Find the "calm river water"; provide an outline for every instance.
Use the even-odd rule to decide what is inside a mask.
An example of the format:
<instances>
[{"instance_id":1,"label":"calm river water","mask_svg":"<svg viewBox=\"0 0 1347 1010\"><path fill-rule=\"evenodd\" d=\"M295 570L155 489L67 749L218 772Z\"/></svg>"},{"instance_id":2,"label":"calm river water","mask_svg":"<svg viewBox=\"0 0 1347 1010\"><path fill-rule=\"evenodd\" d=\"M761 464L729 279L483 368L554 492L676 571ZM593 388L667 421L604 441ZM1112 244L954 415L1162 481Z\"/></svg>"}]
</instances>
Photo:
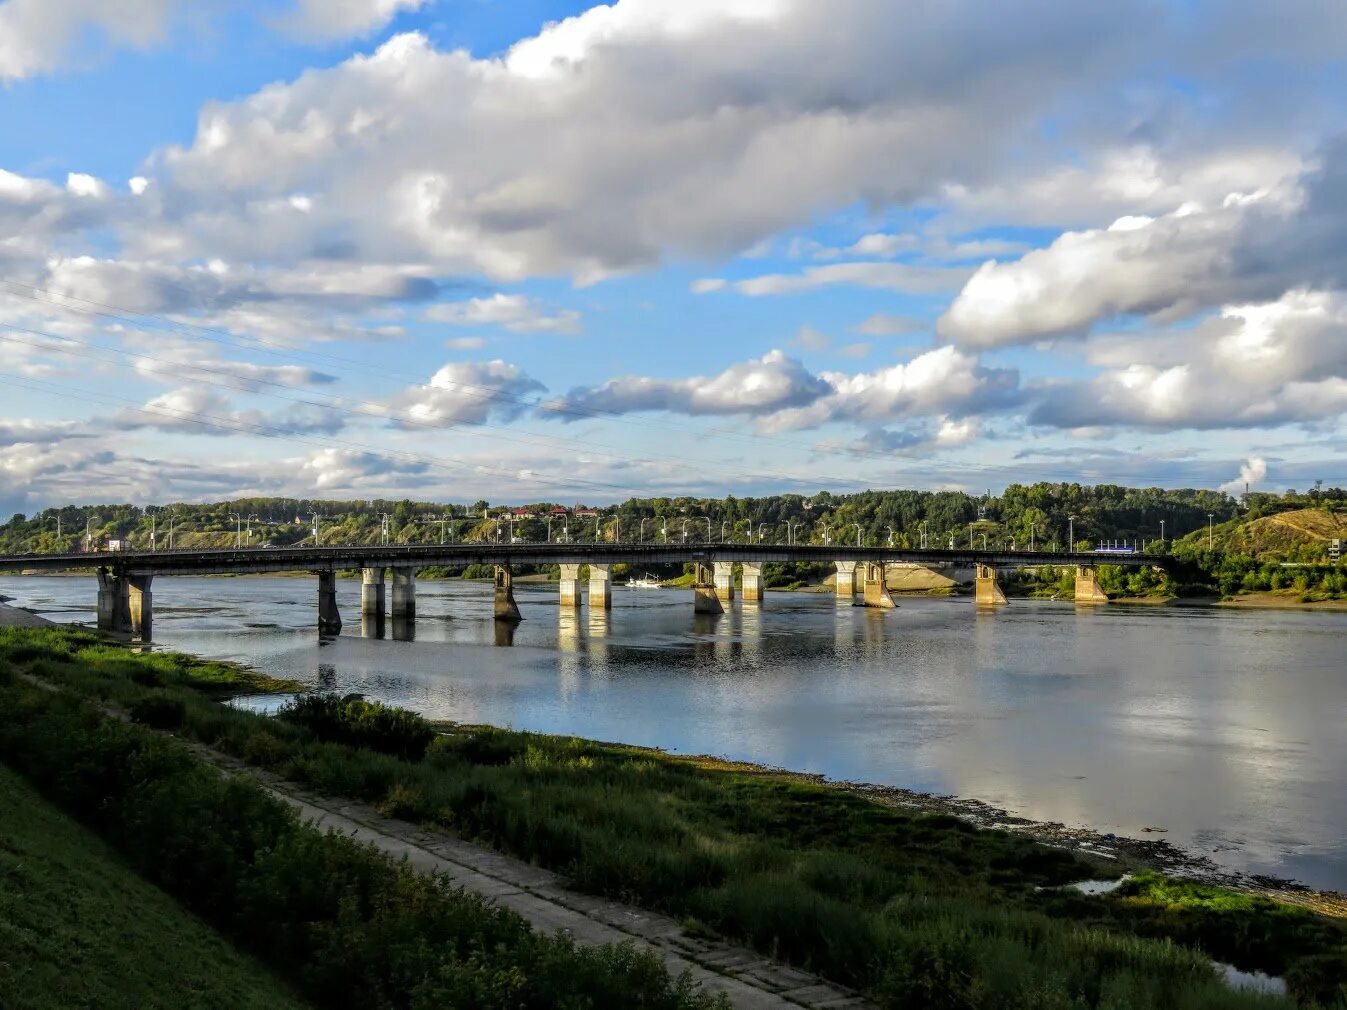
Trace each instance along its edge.
<instances>
[{"instance_id":1,"label":"calm river water","mask_svg":"<svg viewBox=\"0 0 1347 1010\"><path fill-rule=\"evenodd\" d=\"M968 598L906 598L889 613L837 606L829 595L774 593L761 608L736 604L723 618L694 618L688 591L617 590L611 614L562 613L555 586L516 585L524 620L507 643L493 623L488 584L420 582L415 643L360 638L357 581L341 582L338 593L347 632L332 642L317 641L314 579L244 578L162 578L155 582L156 643L206 656L236 659L269 673L344 691L356 691L436 717L728 756L843 778L974 797L1029 817L1145 837L1143 828L1164 828L1164 837L1236 868L1297 878L1317 887L1347 890L1347 614L1111 606L1078 612L1072 604L1018 600L996 613L977 613ZM92 621L95 590L92 578L0 578L0 592L56 621Z\"/></svg>"}]
</instances>

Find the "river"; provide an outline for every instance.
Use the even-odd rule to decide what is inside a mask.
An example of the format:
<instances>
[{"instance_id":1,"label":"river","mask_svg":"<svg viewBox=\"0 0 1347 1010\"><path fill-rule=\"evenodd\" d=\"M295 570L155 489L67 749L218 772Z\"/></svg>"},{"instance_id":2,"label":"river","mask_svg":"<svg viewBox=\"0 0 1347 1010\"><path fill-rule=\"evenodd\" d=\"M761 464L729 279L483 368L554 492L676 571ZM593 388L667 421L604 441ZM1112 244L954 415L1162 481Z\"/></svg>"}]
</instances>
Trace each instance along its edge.
<instances>
[{"instance_id":1,"label":"river","mask_svg":"<svg viewBox=\"0 0 1347 1010\"><path fill-rule=\"evenodd\" d=\"M516 584L516 596L525 620L509 637L491 621L491 587L480 583L420 582L415 642L361 639L357 581L339 582L338 599L348 627L338 640L317 641L314 579L240 577L155 580L155 643L205 656L235 659L268 673L343 691L355 691L435 717L661 747L674 752L714 754L848 779L976 798L1031 818L1174 842L1235 869L1294 878L1319 888L1347 889L1347 614L1114 606L1078 610L1070 603L1018 600L994 613L978 613L967 598L903 598L894 612L837 606L830 595L770 593L762 608L737 602L720 618L694 617L689 591L616 589L612 613L561 612L555 586ZM0 578L0 592L56 621L92 621L95 586L87 577Z\"/></svg>"}]
</instances>

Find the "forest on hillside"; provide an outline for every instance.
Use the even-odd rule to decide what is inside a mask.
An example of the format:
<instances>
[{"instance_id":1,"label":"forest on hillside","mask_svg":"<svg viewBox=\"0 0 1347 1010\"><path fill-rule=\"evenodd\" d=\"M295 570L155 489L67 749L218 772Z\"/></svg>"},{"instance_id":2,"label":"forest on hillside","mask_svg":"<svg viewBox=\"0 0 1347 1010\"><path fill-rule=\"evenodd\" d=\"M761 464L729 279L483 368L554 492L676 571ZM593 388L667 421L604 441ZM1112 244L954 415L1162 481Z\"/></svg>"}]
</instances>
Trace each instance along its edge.
<instances>
[{"instance_id":1,"label":"forest on hillside","mask_svg":"<svg viewBox=\"0 0 1347 1010\"><path fill-rule=\"evenodd\" d=\"M755 498L633 498L616 505L593 507L580 503L451 504L385 499L341 501L280 498L246 498L210 503L72 505L47 509L31 517L19 514L0 527L0 551L7 553L77 551L86 543L104 550L110 542L137 548L286 545L315 542L328 545L351 543L424 543L501 540L710 541L949 547L1066 549L1070 533L1079 549L1120 541L1158 551L1162 531L1169 544L1198 540L1211 524L1222 529L1260 517L1308 507L1347 511L1347 492L1337 488L1281 495L1251 494L1245 501L1221 492L1202 489L1131 488L1113 484L1041 483L1008 486L1002 494L977 496L957 491L877 490L851 494L786 494Z\"/></svg>"}]
</instances>

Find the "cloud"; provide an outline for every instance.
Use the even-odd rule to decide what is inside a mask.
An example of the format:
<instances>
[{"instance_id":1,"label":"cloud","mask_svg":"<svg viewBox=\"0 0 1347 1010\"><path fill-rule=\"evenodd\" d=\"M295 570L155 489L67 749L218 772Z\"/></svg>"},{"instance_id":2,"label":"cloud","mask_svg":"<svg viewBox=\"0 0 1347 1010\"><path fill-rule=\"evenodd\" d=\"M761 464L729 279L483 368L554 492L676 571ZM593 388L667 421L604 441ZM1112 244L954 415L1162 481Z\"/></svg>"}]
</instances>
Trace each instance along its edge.
<instances>
[{"instance_id":1,"label":"cloud","mask_svg":"<svg viewBox=\"0 0 1347 1010\"><path fill-rule=\"evenodd\" d=\"M849 262L808 268L797 274L770 274L734 282L732 286L739 293L753 297L793 294L833 286L853 286L912 293L939 293L955 289L968 277L970 270L960 268L917 266L897 263Z\"/></svg>"},{"instance_id":2,"label":"cloud","mask_svg":"<svg viewBox=\"0 0 1347 1010\"><path fill-rule=\"evenodd\" d=\"M13 81L52 71L73 62L87 47L80 45L92 37L105 45L122 44L145 48L161 40L172 17L186 0L5 0L0 6L0 81Z\"/></svg>"},{"instance_id":3,"label":"cloud","mask_svg":"<svg viewBox=\"0 0 1347 1010\"><path fill-rule=\"evenodd\" d=\"M881 313L876 313L854 326L853 331L870 336L894 336L923 331L927 328L927 323L919 317L898 316Z\"/></svg>"},{"instance_id":4,"label":"cloud","mask_svg":"<svg viewBox=\"0 0 1347 1010\"><path fill-rule=\"evenodd\" d=\"M727 280L720 278L704 278L693 281L690 286L690 289L693 294L704 294L718 292L723 290L729 285Z\"/></svg>"},{"instance_id":5,"label":"cloud","mask_svg":"<svg viewBox=\"0 0 1347 1010\"><path fill-rule=\"evenodd\" d=\"M1115 87L1176 26L1153 0L1097 6L1033 0L1014 8L952 2L918 12L883 0L843 0L840 8L807 0L686 0L621 0L551 25L494 59L438 50L419 33L396 35L371 53L267 87L240 101L211 103L202 109L194 142L157 153L155 182L141 198L158 206L163 221L141 237L146 244L172 243L187 255L266 256L275 261L311 258L328 249L348 258L432 263L444 273L479 273L501 279L565 273L585 282L658 264L669 256L718 257L741 251L831 208L903 204L938 197L952 178L972 187L990 181L1006 161L1045 160L1039 125L1046 110L1088 93L1112 101ZM311 195L312 207L300 212L289 203L295 193ZM918 281L891 276L867 283L905 287Z\"/></svg>"},{"instance_id":6,"label":"cloud","mask_svg":"<svg viewBox=\"0 0 1347 1010\"><path fill-rule=\"evenodd\" d=\"M429 5L435 0L296 0L295 9L280 21L280 25L287 34L307 42L328 42L341 39L366 36L385 26L403 11L414 11Z\"/></svg>"},{"instance_id":7,"label":"cloud","mask_svg":"<svg viewBox=\"0 0 1347 1010\"><path fill-rule=\"evenodd\" d=\"M773 350L760 359L733 365L715 376L668 380L631 376L613 379L598 387L573 389L564 396L545 404L542 411L556 413L565 420L577 420L592 413L619 414L642 411L668 411L692 415L763 415L811 403L830 391L827 383L809 373L802 363L779 350Z\"/></svg>"},{"instance_id":8,"label":"cloud","mask_svg":"<svg viewBox=\"0 0 1347 1010\"><path fill-rule=\"evenodd\" d=\"M37 446L58 443L70 438L88 437L78 422L70 421L42 422L29 419L17 420L0 420L0 447L20 445Z\"/></svg>"},{"instance_id":9,"label":"cloud","mask_svg":"<svg viewBox=\"0 0 1347 1010\"><path fill-rule=\"evenodd\" d=\"M917 422L898 429L874 428L847 446L848 451L858 455L891 454L912 454L930 449L948 450L964 446L977 440L982 435L982 426L976 418L954 418L943 416L930 421Z\"/></svg>"},{"instance_id":10,"label":"cloud","mask_svg":"<svg viewBox=\"0 0 1347 1010\"><path fill-rule=\"evenodd\" d=\"M1190 330L1172 330L1107 344L1106 361L1132 360L1109 368L1093 379L1047 382L1037 392L1038 402L1029 415L1032 423L1072 429L1093 426L1124 426L1162 430L1247 428L1332 419L1347 410L1347 294L1293 290L1274 302L1229 307ZM1152 356L1152 345L1164 350Z\"/></svg>"},{"instance_id":11,"label":"cloud","mask_svg":"<svg viewBox=\"0 0 1347 1010\"><path fill-rule=\"evenodd\" d=\"M809 324L803 324L796 335L791 341L791 345L807 350L821 351L831 348L831 341L828 336Z\"/></svg>"},{"instance_id":12,"label":"cloud","mask_svg":"<svg viewBox=\"0 0 1347 1010\"><path fill-rule=\"evenodd\" d=\"M575 334L581 331L580 313L565 309L550 314L526 296L497 293L485 298L475 298L459 302L437 304L425 310L424 317L427 321L442 322L457 326L500 326L514 333L548 333Z\"/></svg>"},{"instance_id":13,"label":"cloud","mask_svg":"<svg viewBox=\"0 0 1347 1010\"><path fill-rule=\"evenodd\" d=\"M404 481L407 476L425 474L429 467L427 463L413 460L400 459L394 456L349 449L331 448L321 450L301 462L298 467L303 486L310 486L318 490L331 491L335 489L368 487L365 483L371 478L395 476Z\"/></svg>"},{"instance_id":14,"label":"cloud","mask_svg":"<svg viewBox=\"0 0 1347 1010\"><path fill-rule=\"evenodd\" d=\"M131 431L148 428L163 431L227 437L242 433L276 437L335 434L346 426L346 418L340 410L309 404L296 404L279 412L267 413L256 409L236 410L228 397L219 391L197 387L182 387L152 398L141 407L118 409L108 422L118 430Z\"/></svg>"},{"instance_id":15,"label":"cloud","mask_svg":"<svg viewBox=\"0 0 1347 1010\"><path fill-rule=\"evenodd\" d=\"M485 363L459 362L446 364L434 374L428 383L405 390L388 401L387 408L394 426L406 428L445 428L463 424L480 424L492 419L504 421L514 420L531 407L530 394L547 391L545 386L525 373L515 365L498 359Z\"/></svg>"},{"instance_id":16,"label":"cloud","mask_svg":"<svg viewBox=\"0 0 1347 1010\"><path fill-rule=\"evenodd\" d=\"M1267 478L1268 472L1267 460L1257 456L1248 458L1241 466L1239 474L1236 478L1220 486L1220 490L1230 494L1241 494L1245 489L1253 490Z\"/></svg>"},{"instance_id":17,"label":"cloud","mask_svg":"<svg viewBox=\"0 0 1347 1010\"><path fill-rule=\"evenodd\" d=\"M1118 316L1140 315L1163 321L1188 317L1222 304L1276 299L1295 287L1347 287L1347 140L1346 136L1327 145L1318 163L1298 177L1249 193L1229 193L1214 207L1191 203L1158 217L1135 215L1120 218L1107 228L1064 233L1049 246L1007 263L987 262L970 278L938 323L938 333L967 347L992 347L1088 334L1099 322Z\"/></svg>"},{"instance_id":18,"label":"cloud","mask_svg":"<svg viewBox=\"0 0 1347 1010\"><path fill-rule=\"evenodd\" d=\"M776 349L760 359L734 365L715 375L670 380L631 376L610 380L599 387L578 387L540 408L569 420L595 413L622 414L643 411L665 411L690 415L745 415L757 419L759 429L768 432L817 427L837 420L872 425L893 419L944 413L963 414L1002 409L1019 401L1018 373L1013 370L984 368L973 357L946 346L919 356L911 361L869 373L823 372L814 376L797 360Z\"/></svg>"}]
</instances>

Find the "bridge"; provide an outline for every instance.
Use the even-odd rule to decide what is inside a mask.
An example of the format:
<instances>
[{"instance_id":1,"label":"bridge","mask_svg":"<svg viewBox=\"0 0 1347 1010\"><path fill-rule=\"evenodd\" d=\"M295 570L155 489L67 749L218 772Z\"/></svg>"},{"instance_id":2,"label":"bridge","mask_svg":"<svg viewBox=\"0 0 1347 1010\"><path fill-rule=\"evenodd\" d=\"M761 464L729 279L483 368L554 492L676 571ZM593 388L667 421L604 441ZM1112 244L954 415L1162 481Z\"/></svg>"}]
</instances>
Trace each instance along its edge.
<instances>
[{"instance_id":1,"label":"bridge","mask_svg":"<svg viewBox=\"0 0 1347 1010\"><path fill-rule=\"evenodd\" d=\"M336 579L339 571L362 570L361 623L381 630L386 616L408 625L415 620L416 571L428 567L491 566L495 572L494 618L507 623L521 619L512 591L514 569L520 566L559 565L560 606L578 609L584 601L580 567L588 566L588 606L609 609L612 604L611 568L624 563L638 571L659 564L694 564L692 595L696 613L720 613L735 596L735 567L740 569L740 591L745 602L760 603L763 597L763 565L772 562L826 563L836 566L835 594L843 602L883 609L895 607L887 589L886 566L897 563L975 568L975 604L999 607L1007 602L996 577L998 567L1076 567L1076 603L1107 604L1097 579L1098 564L1169 568L1174 561L1167 556L1101 552L988 551L708 542L704 543L464 543L445 545L371 545L0 555L0 572L47 572L95 570L98 582L98 628L150 642L152 638L154 577L311 571L318 579L318 627L321 635L339 634L343 623L336 603Z\"/></svg>"}]
</instances>

